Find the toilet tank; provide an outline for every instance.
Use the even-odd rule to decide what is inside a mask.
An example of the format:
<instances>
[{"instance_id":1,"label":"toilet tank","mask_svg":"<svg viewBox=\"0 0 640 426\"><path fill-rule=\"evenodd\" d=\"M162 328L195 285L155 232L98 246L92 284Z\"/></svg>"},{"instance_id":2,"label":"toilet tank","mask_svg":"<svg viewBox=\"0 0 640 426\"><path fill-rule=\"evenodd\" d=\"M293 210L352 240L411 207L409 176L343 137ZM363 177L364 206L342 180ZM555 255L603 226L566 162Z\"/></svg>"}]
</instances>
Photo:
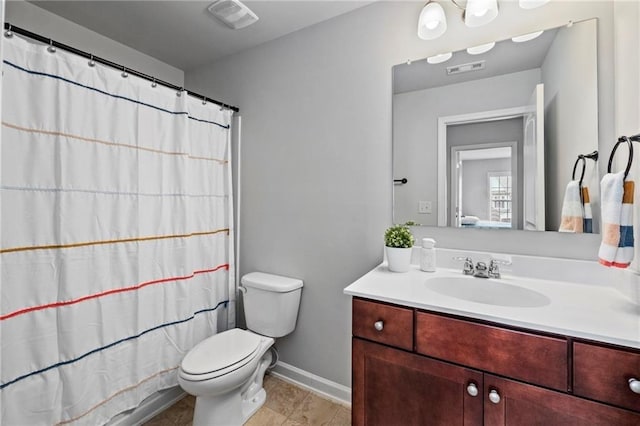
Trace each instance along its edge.
<instances>
[{"instance_id":1,"label":"toilet tank","mask_svg":"<svg viewBox=\"0 0 640 426\"><path fill-rule=\"evenodd\" d=\"M285 336L293 331L296 324L301 292L303 284L302 280L259 272L254 272L243 275L241 283L245 290L243 299L246 324L248 329L264 336L275 337Z\"/></svg>"}]
</instances>

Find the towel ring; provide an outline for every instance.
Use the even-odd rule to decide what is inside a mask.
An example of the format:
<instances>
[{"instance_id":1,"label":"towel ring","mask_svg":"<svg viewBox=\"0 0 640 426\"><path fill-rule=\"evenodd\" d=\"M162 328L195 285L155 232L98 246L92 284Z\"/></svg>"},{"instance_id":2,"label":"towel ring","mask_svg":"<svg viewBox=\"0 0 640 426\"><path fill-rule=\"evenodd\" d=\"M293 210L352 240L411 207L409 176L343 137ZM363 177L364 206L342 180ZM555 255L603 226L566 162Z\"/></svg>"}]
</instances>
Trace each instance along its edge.
<instances>
[{"instance_id":1,"label":"towel ring","mask_svg":"<svg viewBox=\"0 0 640 426\"><path fill-rule=\"evenodd\" d=\"M585 173L586 167L586 163L585 156L581 154L580 154L576 160L576 161L573 168L572 175L572 180L576 180L575 175L576 169L580 160L582 160L582 170L579 182L579 187L582 188L582 185Z\"/></svg>"},{"instance_id":2,"label":"towel ring","mask_svg":"<svg viewBox=\"0 0 640 426\"><path fill-rule=\"evenodd\" d=\"M583 182L586 169L586 159L590 159L597 163L599 155L598 151L596 150L588 154L579 154L574 165L572 173L572 180L576 180L575 178L575 174L579 161L582 160L582 170L579 182L579 187L582 188L582 184Z\"/></svg>"},{"instance_id":3,"label":"towel ring","mask_svg":"<svg viewBox=\"0 0 640 426\"><path fill-rule=\"evenodd\" d=\"M628 146L629 153L628 162L624 174L625 181L631 168L632 163L633 159L633 145L631 140L627 136L623 136L618 139L614 147L609 158L607 172L611 174L611 169L612 163L615 153L617 149L620 144L626 142Z\"/></svg>"}]
</instances>

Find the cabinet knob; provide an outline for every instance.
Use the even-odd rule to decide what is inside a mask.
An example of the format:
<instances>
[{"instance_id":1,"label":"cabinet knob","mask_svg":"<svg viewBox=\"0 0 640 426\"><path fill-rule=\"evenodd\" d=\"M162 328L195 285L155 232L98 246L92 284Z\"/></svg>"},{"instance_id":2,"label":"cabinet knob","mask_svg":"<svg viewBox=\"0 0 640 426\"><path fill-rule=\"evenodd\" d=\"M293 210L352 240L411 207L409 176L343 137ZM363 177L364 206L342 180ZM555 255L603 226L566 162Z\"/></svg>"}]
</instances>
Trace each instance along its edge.
<instances>
[{"instance_id":1,"label":"cabinet knob","mask_svg":"<svg viewBox=\"0 0 640 426\"><path fill-rule=\"evenodd\" d=\"M469 383L467 387L467 391L470 396L475 397L479 394L479 393L478 389L475 383Z\"/></svg>"},{"instance_id":2,"label":"cabinet knob","mask_svg":"<svg viewBox=\"0 0 640 426\"><path fill-rule=\"evenodd\" d=\"M628 381L629 385L629 389L633 392L637 394L640 394L640 380L639 380L635 378L630 378Z\"/></svg>"},{"instance_id":3,"label":"cabinet knob","mask_svg":"<svg viewBox=\"0 0 640 426\"><path fill-rule=\"evenodd\" d=\"M379 320L374 323L374 328L378 331L382 331L384 327L384 324L382 320Z\"/></svg>"},{"instance_id":4,"label":"cabinet knob","mask_svg":"<svg viewBox=\"0 0 640 426\"><path fill-rule=\"evenodd\" d=\"M493 389L495 390L491 390L489 394L489 399L492 403L497 404L500 402L501 398L497 390Z\"/></svg>"}]
</instances>

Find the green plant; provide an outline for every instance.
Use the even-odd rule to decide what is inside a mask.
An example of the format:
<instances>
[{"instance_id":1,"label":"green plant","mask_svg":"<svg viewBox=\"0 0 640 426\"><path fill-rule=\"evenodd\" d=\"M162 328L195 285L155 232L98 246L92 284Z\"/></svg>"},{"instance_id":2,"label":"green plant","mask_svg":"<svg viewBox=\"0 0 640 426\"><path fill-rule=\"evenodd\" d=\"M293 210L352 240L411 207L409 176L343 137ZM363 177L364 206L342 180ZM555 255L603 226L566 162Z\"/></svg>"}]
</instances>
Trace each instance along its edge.
<instances>
[{"instance_id":1,"label":"green plant","mask_svg":"<svg viewBox=\"0 0 640 426\"><path fill-rule=\"evenodd\" d=\"M410 231L409 227L407 225L400 224L389 227L384 233L385 244L387 247L406 248L412 247L414 242L414 238Z\"/></svg>"}]
</instances>

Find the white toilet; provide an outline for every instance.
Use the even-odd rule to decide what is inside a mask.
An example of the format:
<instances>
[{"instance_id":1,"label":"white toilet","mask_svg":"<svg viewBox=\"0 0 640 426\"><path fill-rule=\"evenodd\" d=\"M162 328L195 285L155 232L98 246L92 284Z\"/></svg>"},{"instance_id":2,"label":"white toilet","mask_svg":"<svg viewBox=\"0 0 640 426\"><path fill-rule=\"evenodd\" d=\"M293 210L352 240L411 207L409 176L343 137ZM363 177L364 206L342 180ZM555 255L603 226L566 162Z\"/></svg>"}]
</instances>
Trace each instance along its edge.
<instances>
[{"instance_id":1,"label":"white toilet","mask_svg":"<svg viewBox=\"0 0 640 426\"><path fill-rule=\"evenodd\" d=\"M196 397L193 426L239 426L248 420L264 403L266 395L263 385L263 377L273 358L270 349L274 342L274 338L284 336L292 332L295 328L303 282L299 280L260 272L252 272L242 277L240 289L244 294L244 307L247 330L236 328L209 337L192 348L182 360L178 375L178 381L183 390Z\"/></svg>"}]
</instances>

